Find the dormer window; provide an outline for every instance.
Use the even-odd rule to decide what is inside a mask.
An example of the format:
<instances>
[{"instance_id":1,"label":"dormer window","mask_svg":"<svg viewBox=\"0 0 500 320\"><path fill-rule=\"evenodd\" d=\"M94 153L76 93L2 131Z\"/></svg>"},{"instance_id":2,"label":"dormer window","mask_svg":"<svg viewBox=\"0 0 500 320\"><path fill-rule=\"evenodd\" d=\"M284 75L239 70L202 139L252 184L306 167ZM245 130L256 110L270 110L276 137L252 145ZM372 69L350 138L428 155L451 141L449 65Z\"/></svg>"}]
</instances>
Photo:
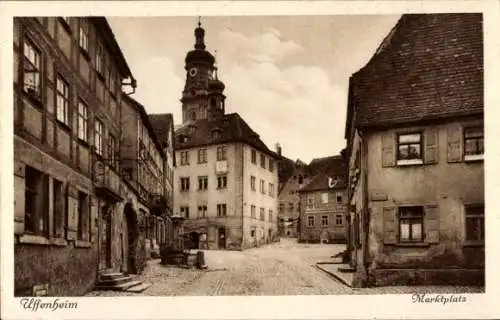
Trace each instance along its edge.
<instances>
[{"instance_id":1,"label":"dormer window","mask_svg":"<svg viewBox=\"0 0 500 320\"><path fill-rule=\"evenodd\" d=\"M211 131L211 137L212 139L216 139L220 138L221 134L221 130L222 129L216 128Z\"/></svg>"},{"instance_id":2,"label":"dormer window","mask_svg":"<svg viewBox=\"0 0 500 320\"><path fill-rule=\"evenodd\" d=\"M188 136L186 135L179 135L179 141L180 143L184 143L188 142Z\"/></svg>"},{"instance_id":3,"label":"dormer window","mask_svg":"<svg viewBox=\"0 0 500 320\"><path fill-rule=\"evenodd\" d=\"M195 113L194 111L190 113L190 120L196 120L196 111Z\"/></svg>"},{"instance_id":4,"label":"dormer window","mask_svg":"<svg viewBox=\"0 0 500 320\"><path fill-rule=\"evenodd\" d=\"M196 128L197 127L193 125L189 125L188 128L189 133L192 134L195 132Z\"/></svg>"}]
</instances>

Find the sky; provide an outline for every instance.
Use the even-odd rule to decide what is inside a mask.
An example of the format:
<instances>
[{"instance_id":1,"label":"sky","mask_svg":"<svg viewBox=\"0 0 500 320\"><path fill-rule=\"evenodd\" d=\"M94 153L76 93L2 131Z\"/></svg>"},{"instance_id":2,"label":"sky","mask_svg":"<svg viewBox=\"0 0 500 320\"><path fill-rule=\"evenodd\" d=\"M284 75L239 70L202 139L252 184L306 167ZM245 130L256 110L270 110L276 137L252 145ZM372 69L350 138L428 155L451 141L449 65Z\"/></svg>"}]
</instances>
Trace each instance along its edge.
<instances>
[{"instance_id":1,"label":"sky","mask_svg":"<svg viewBox=\"0 0 500 320\"><path fill-rule=\"evenodd\" d=\"M314 158L338 154L345 146L344 134L349 76L356 72L368 62L384 38L396 23L400 15L356 15L331 16L219 16L201 17L202 26L205 30L206 49L216 55L219 79L225 83L226 113L239 113L270 149L275 150L276 142L281 145L283 155L293 160L300 159L308 163ZM193 49L198 17L113 17L108 20L138 85L134 98L144 105L148 113L173 113L175 125L182 123L181 105L180 100L186 76L184 61L187 52Z\"/></svg>"}]
</instances>

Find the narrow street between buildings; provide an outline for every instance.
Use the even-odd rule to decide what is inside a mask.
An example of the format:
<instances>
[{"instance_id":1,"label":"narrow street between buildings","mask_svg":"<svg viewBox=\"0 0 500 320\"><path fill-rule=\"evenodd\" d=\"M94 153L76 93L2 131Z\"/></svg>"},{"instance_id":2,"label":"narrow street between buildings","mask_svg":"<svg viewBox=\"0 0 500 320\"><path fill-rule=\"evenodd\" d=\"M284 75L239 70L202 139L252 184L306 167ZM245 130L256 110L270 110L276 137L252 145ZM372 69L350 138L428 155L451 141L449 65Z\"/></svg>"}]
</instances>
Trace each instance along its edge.
<instances>
[{"instance_id":1,"label":"narrow street between buildings","mask_svg":"<svg viewBox=\"0 0 500 320\"><path fill-rule=\"evenodd\" d=\"M149 288L140 293L108 291L97 291L91 292L86 296L133 296L137 295L158 296L196 296L259 295L322 295L341 294L424 293L467 293L482 292L484 288L478 287L434 286L419 286L415 287L405 286L356 289L345 286L316 267L317 262L329 260L331 256L346 249L344 245L310 244L298 244L295 239L283 239L278 243L243 251L224 251L210 250L205 252L208 270L188 269L160 265L160 260L151 260L143 274L136 278L142 282L152 284Z\"/></svg>"}]
</instances>

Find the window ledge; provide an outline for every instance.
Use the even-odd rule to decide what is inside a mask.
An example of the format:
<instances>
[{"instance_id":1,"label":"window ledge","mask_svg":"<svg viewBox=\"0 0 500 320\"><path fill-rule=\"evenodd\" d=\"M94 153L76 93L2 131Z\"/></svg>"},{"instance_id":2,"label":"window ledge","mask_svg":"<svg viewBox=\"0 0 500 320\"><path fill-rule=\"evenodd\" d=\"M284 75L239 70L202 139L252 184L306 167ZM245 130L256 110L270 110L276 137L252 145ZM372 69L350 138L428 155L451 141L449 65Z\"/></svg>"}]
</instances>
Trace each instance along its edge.
<instances>
[{"instance_id":1,"label":"window ledge","mask_svg":"<svg viewBox=\"0 0 500 320\"><path fill-rule=\"evenodd\" d=\"M71 129L69 125L63 121L59 119L56 119L57 122L66 132L71 133L72 130Z\"/></svg>"},{"instance_id":2,"label":"window ledge","mask_svg":"<svg viewBox=\"0 0 500 320\"><path fill-rule=\"evenodd\" d=\"M484 156L483 154L479 154L477 155L465 155L464 157L464 161L467 162L475 162L484 161Z\"/></svg>"},{"instance_id":3,"label":"window ledge","mask_svg":"<svg viewBox=\"0 0 500 320\"><path fill-rule=\"evenodd\" d=\"M42 101L42 96L40 92L40 94L36 94L36 93L30 91L26 91L24 88L23 91L25 94L25 95L30 101L34 106L40 110L42 110L44 109L44 105Z\"/></svg>"},{"instance_id":4,"label":"window ledge","mask_svg":"<svg viewBox=\"0 0 500 320\"><path fill-rule=\"evenodd\" d=\"M81 52L85 59L86 59L89 63L91 59L90 57L90 53L89 55L88 49L84 48L80 45L79 46L80 52Z\"/></svg>"},{"instance_id":5,"label":"window ledge","mask_svg":"<svg viewBox=\"0 0 500 320\"><path fill-rule=\"evenodd\" d=\"M464 247L484 247L484 242L482 241L468 241L464 243Z\"/></svg>"},{"instance_id":6,"label":"window ledge","mask_svg":"<svg viewBox=\"0 0 500 320\"><path fill-rule=\"evenodd\" d=\"M61 238L52 238L54 239L50 239L50 244L53 245L61 247L63 247L67 245L67 241L65 239Z\"/></svg>"},{"instance_id":7,"label":"window ledge","mask_svg":"<svg viewBox=\"0 0 500 320\"><path fill-rule=\"evenodd\" d=\"M25 234L19 237L19 242L25 244L32 244L49 245L50 243L49 239L46 238L46 237L35 235Z\"/></svg>"},{"instance_id":8,"label":"window ledge","mask_svg":"<svg viewBox=\"0 0 500 320\"><path fill-rule=\"evenodd\" d=\"M75 243L75 247L82 248L90 248L92 244L91 242L87 241L80 240L76 240Z\"/></svg>"},{"instance_id":9,"label":"window ledge","mask_svg":"<svg viewBox=\"0 0 500 320\"><path fill-rule=\"evenodd\" d=\"M399 243L393 244L393 246L398 247L404 247L419 248L423 248L430 247L430 244L428 243L420 242L417 242L413 243Z\"/></svg>"},{"instance_id":10,"label":"window ledge","mask_svg":"<svg viewBox=\"0 0 500 320\"><path fill-rule=\"evenodd\" d=\"M423 160L421 159L413 159L411 160L397 160L396 164L399 166L406 166L419 165L423 165Z\"/></svg>"}]
</instances>

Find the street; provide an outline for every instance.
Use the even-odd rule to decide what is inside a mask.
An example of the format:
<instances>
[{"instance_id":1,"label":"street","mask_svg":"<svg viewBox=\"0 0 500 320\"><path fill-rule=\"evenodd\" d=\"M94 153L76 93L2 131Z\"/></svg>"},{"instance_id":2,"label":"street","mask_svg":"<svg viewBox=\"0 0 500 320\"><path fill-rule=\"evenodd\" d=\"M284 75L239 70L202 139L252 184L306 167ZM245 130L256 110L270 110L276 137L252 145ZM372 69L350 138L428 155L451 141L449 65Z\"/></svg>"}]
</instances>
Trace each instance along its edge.
<instances>
[{"instance_id":1,"label":"street","mask_svg":"<svg viewBox=\"0 0 500 320\"><path fill-rule=\"evenodd\" d=\"M297 244L295 239L282 239L279 243L269 245L244 251L206 251L205 255L209 270L186 269L161 265L158 260L151 260L143 274L136 277L140 281L153 284L149 288L139 294L127 292L101 291L90 292L87 296L133 296L137 295L158 296L193 296L264 295L321 295L340 294L423 293L441 293L482 292L483 288L476 287L426 286L413 287L405 286L355 289L349 288L315 267L316 262L329 260L331 256L344 250L344 245L310 244Z\"/></svg>"}]
</instances>

